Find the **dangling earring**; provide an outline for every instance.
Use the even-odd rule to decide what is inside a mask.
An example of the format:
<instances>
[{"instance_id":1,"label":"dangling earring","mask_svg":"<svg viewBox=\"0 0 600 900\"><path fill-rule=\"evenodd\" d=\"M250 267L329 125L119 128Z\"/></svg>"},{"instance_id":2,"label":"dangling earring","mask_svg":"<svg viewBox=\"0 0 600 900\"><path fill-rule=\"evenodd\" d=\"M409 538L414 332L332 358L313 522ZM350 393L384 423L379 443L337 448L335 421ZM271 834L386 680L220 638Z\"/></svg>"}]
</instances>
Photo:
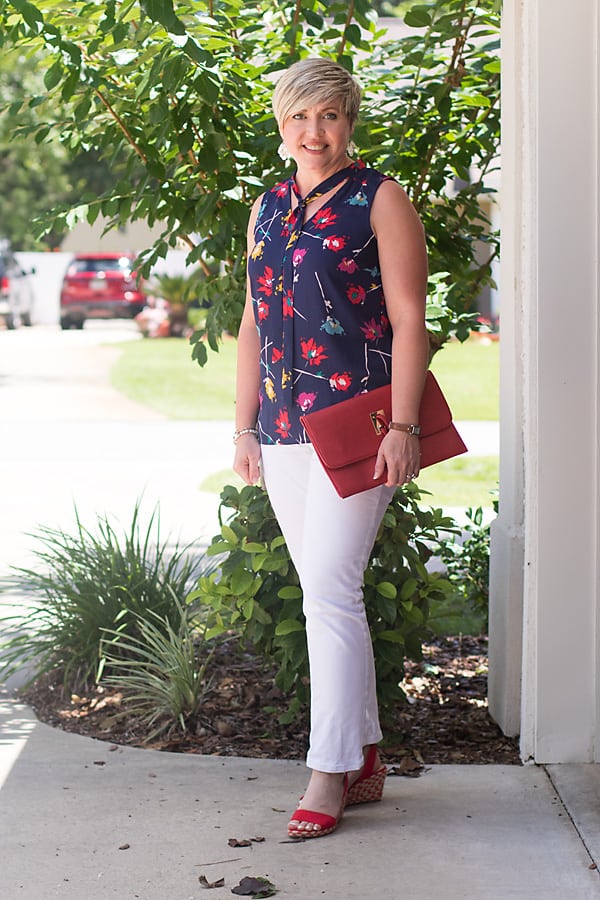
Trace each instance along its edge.
<instances>
[{"instance_id":1,"label":"dangling earring","mask_svg":"<svg viewBox=\"0 0 600 900\"><path fill-rule=\"evenodd\" d=\"M289 161L291 157L289 150L283 141L279 146L277 151L280 158L285 162Z\"/></svg>"},{"instance_id":2,"label":"dangling earring","mask_svg":"<svg viewBox=\"0 0 600 900\"><path fill-rule=\"evenodd\" d=\"M352 139L347 146L347 151L346 151L349 157L353 157L357 151L357 147Z\"/></svg>"}]
</instances>

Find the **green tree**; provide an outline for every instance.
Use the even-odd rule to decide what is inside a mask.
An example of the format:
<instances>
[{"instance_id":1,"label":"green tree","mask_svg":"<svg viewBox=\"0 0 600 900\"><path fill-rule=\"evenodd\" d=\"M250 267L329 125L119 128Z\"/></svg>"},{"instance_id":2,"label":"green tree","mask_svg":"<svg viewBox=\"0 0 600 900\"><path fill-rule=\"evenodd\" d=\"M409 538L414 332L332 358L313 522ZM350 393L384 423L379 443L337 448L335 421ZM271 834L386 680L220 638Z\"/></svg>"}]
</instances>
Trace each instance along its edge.
<instances>
[{"instance_id":1,"label":"green tree","mask_svg":"<svg viewBox=\"0 0 600 900\"><path fill-rule=\"evenodd\" d=\"M35 139L49 119L57 123L68 114L61 108L60 97L54 95L44 104L29 103L29 98L41 96L45 89L43 78L46 57L45 53L28 56L11 47L0 57L0 101L6 113L0 119L0 192L4 213L0 225L0 237L7 238L14 250L58 249L67 230L63 219L52 220L52 213L56 208L76 206L84 192L99 196L111 189L124 167L125 159L106 160L94 149L81 149L74 153L61 141L58 126L42 140ZM41 219L46 223L43 229L32 227L32 220Z\"/></svg>"},{"instance_id":2,"label":"green tree","mask_svg":"<svg viewBox=\"0 0 600 900\"><path fill-rule=\"evenodd\" d=\"M58 247L60 236L53 227L47 230L42 241L32 233L32 218L45 214L55 204L66 200L68 192L68 179L65 173L67 155L57 136L45 142L19 140L15 133L15 120L7 114L0 117L0 194L3 212L0 224L0 237L7 238L14 249L35 250ZM37 95L43 88L42 78L34 62L13 51L0 55L0 96L2 104L9 107L16 102L21 102L25 96ZM35 109L28 107L21 115L21 122L30 125L39 122Z\"/></svg>"},{"instance_id":3,"label":"green tree","mask_svg":"<svg viewBox=\"0 0 600 900\"><path fill-rule=\"evenodd\" d=\"M223 330L236 333L243 304L245 232L249 206L256 195L281 177L276 150L279 140L269 105L273 76L292 61L307 54L332 56L359 76L365 92L364 116L356 137L365 161L396 175L407 188L427 227L432 275L432 301L428 310L434 350L452 333L465 338L473 324L473 298L490 277L490 263L498 249L480 200L490 189L486 178L495 165L499 133L498 0L447 0L411 7L404 19L415 33L396 41L386 37L368 0L323 3L319 0L261 0L249 8L240 0L61 0L0 0L0 49L14 48L23 56L47 55L43 92L4 107L22 124L22 133L41 143L58 138L69 154L92 151L103 161L125 160L123 168L104 193L89 189L75 211L68 204L52 213L53 227L59 231L80 217L92 222L102 212L115 225L134 219L165 223L163 235L142 257L143 272L181 239L189 248L189 260L198 262L207 275L202 299L211 303L206 325L209 345L216 350ZM201 363L206 359L205 342L196 341L194 354ZM476 243L489 245L486 259L477 263ZM215 260L220 264L219 275L210 275ZM26 119L36 109L37 122Z\"/></svg>"}]
</instances>

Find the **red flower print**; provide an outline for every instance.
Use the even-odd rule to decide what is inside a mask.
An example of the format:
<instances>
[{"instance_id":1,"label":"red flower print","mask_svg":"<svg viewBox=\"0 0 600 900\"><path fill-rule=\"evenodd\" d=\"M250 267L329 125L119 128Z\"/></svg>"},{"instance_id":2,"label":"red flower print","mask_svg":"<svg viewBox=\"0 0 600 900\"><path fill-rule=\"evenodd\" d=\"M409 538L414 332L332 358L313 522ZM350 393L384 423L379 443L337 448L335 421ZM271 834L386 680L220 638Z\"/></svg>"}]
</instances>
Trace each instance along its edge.
<instances>
[{"instance_id":1,"label":"red flower print","mask_svg":"<svg viewBox=\"0 0 600 900\"><path fill-rule=\"evenodd\" d=\"M274 347L272 351L272 363L274 364L280 361L283 357L283 351L278 348Z\"/></svg>"},{"instance_id":2,"label":"red flower print","mask_svg":"<svg viewBox=\"0 0 600 900\"><path fill-rule=\"evenodd\" d=\"M349 273L355 272L358 268L357 263L352 259L345 258L338 264L337 268L341 271Z\"/></svg>"},{"instance_id":3,"label":"red flower print","mask_svg":"<svg viewBox=\"0 0 600 900\"><path fill-rule=\"evenodd\" d=\"M333 224L337 218L337 214L331 212L331 208L326 208L318 211L313 218L315 227L321 230Z\"/></svg>"},{"instance_id":4,"label":"red flower print","mask_svg":"<svg viewBox=\"0 0 600 900\"><path fill-rule=\"evenodd\" d=\"M279 416L276 418L275 423L278 427L274 430L283 437L285 438L288 436L291 426L289 420L288 410L284 409L279 411Z\"/></svg>"},{"instance_id":5,"label":"red flower print","mask_svg":"<svg viewBox=\"0 0 600 900\"><path fill-rule=\"evenodd\" d=\"M258 277L258 282L261 286L258 290L268 296L271 296L273 292L273 271L271 267L265 266L264 274Z\"/></svg>"},{"instance_id":6,"label":"red flower print","mask_svg":"<svg viewBox=\"0 0 600 900\"><path fill-rule=\"evenodd\" d=\"M311 392L303 392L298 395L295 401L304 413L311 409L318 394Z\"/></svg>"},{"instance_id":7,"label":"red flower print","mask_svg":"<svg viewBox=\"0 0 600 900\"><path fill-rule=\"evenodd\" d=\"M329 382L332 389L335 390L347 391L351 385L352 379L350 372L344 372L340 374L336 372L330 377Z\"/></svg>"},{"instance_id":8,"label":"red flower print","mask_svg":"<svg viewBox=\"0 0 600 900\"><path fill-rule=\"evenodd\" d=\"M284 182L275 185L270 191L274 193L279 197L285 196L288 191L288 185Z\"/></svg>"},{"instance_id":9,"label":"red flower print","mask_svg":"<svg viewBox=\"0 0 600 900\"><path fill-rule=\"evenodd\" d=\"M258 315L259 323L263 321L268 317L270 309L269 304L262 300L258 302L257 311L258 309Z\"/></svg>"},{"instance_id":10,"label":"red flower print","mask_svg":"<svg viewBox=\"0 0 600 900\"><path fill-rule=\"evenodd\" d=\"M294 314L294 308L293 295L292 291L288 289L282 300L283 304L283 317L292 317Z\"/></svg>"},{"instance_id":11,"label":"red flower print","mask_svg":"<svg viewBox=\"0 0 600 900\"><path fill-rule=\"evenodd\" d=\"M309 362L310 365L319 365L323 359L327 359L328 357L323 346L317 345L314 339L312 338L306 340L301 340L300 343L302 351L302 357Z\"/></svg>"},{"instance_id":12,"label":"red flower print","mask_svg":"<svg viewBox=\"0 0 600 900\"><path fill-rule=\"evenodd\" d=\"M307 251L306 249L298 249L294 251L292 258L293 264L296 267L300 265Z\"/></svg>"},{"instance_id":13,"label":"red flower print","mask_svg":"<svg viewBox=\"0 0 600 900\"><path fill-rule=\"evenodd\" d=\"M323 240L323 246L325 249L329 249L333 251L338 251L344 248L346 245L348 238L344 237L336 236L331 236Z\"/></svg>"},{"instance_id":14,"label":"red flower print","mask_svg":"<svg viewBox=\"0 0 600 900\"><path fill-rule=\"evenodd\" d=\"M350 284L347 289L346 294L351 303L356 304L363 303L366 296L366 292L362 286Z\"/></svg>"}]
</instances>

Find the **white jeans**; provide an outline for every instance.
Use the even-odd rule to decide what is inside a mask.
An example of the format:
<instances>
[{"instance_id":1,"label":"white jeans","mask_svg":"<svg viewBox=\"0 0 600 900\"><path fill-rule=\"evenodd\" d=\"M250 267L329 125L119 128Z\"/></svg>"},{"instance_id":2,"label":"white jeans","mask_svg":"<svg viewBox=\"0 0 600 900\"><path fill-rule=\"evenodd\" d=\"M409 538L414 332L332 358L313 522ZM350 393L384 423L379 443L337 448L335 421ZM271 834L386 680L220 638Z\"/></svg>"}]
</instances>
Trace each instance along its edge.
<instances>
[{"instance_id":1,"label":"white jeans","mask_svg":"<svg viewBox=\"0 0 600 900\"><path fill-rule=\"evenodd\" d=\"M363 578L380 522L395 489L381 486L345 499L338 497L310 444L262 445L262 467L264 483L299 577L303 592L311 683L311 733L307 763L311 768L326 772L344 772L360 769L363 764L363 746L378 742L382 736L378 716L373 653L363 600Z\"/></svg>"}]
</instances>

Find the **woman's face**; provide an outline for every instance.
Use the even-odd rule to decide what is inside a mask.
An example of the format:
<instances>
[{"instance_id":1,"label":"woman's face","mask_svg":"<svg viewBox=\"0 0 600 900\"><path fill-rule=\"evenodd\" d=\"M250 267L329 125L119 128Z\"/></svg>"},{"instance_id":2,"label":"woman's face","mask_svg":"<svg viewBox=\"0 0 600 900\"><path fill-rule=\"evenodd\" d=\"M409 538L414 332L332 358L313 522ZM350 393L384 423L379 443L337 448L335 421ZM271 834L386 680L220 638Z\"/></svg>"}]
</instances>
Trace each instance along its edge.
<instances>
[{"instance_id":1,"label":"woman's face","mask_svg":"<svg viewBox=\"0 0 600 900\"><path fill-rule=\"evenodd\" d=\"M346 164L347 148L353 131L346 115L341 111L339 101L295 110L286 120L280 130L281 136L297 165L299 170L311 170L321 172L333 172Z\"/></svg>"}]
</instances>

